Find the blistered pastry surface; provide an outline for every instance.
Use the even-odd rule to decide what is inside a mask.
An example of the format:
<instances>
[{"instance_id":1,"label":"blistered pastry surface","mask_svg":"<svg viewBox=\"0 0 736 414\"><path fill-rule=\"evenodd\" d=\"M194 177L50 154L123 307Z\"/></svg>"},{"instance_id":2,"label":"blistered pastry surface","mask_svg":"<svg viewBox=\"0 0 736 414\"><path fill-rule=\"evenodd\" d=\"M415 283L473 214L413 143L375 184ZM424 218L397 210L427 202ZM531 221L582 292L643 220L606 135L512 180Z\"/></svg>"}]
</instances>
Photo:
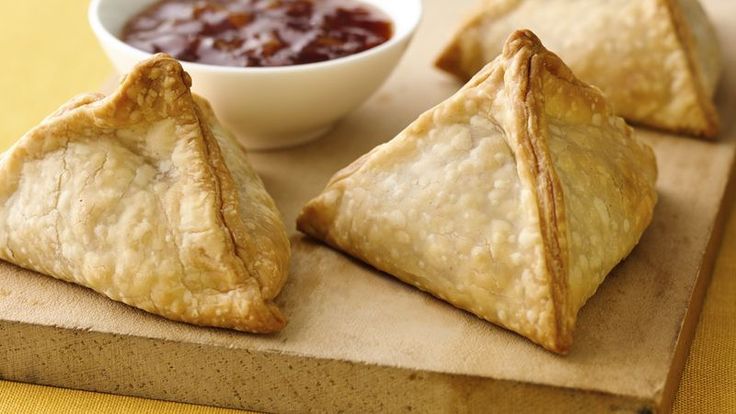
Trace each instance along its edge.
<instances>
[{"instance_id":1,"label":"blistered pastry surface","mask_svg":"<svg viewBox=\"0 0 736 414\"><path fill-rule=\"evenodd\" d=\"M598 91L579 82L557 57L546 51L532 33L521 31L511 35L501 56L478 73L461 91L420 117L393 140L374 149L334 176L323 193L306 205L298 221L299 229L460 307L517 332L555 352L568 351L577 312L602 281L605 274L633 248L650 219L654 202L655 162L650 149L636 140L622 119L615 116Z\"/></svg>"},{"instance_id":2,"label":"blistered pastry surface","mask_svg":"<svg viewBox=\"0 0 736 414\"><path fill-rule=\"evenodd\" d=\"M440 60L444 59L446 68L467 79L500 53L505 39L512 30L527 28L535 32L547 48L560 56L579 78L602 89L618 114L633 121L661 128L714 136L717 128L717 120L710 97L720 68L714 31L699 6L695 5L687 9L692 17L687 20L673 21L672 10L664 0L616 0L610 1L530 0L507 1L485 0L483 9L461 29ZM708 45L697 52L704 57L702 76L689 63L688 53L694 53L695 46L689 49L676 25L691 22L698 41L695 45ZM701 13L691 12L696 6Z\"/></svg>"},{"instance_id":3,"label":"blistered pastry surface","mask_svg":"<svg viewBox=\"0 0 736 414\"><path fill-rule=\"evenodd\" d=\"M578 310L595 291L612 268L631 251L650 222L657 198L655 187L657 175L656 161L652 150L635 136L634 131L619 117L614 115L611 108L596 90L580 84L570 72L560 67L554 68L548 63L538 80L542 85L537 102L544 112L541 122L531 132L539 140L544 142L554 163L554 174L561 188L564 217L557 225L560 235L567 242L567 299L569 323L573 324ZM540 54L539 59L551 60L549 55Z\"/></svg>"},{"instance_id":4,"label":"blistered pastry surface","mask_svg":"<svg viewBox=\"0 0 736 414\"><path fill-rule=\"evenodd\" d=\"M630 137L631 132L618 117L602 117L596 123L572 126L555 119L549 119L549 148L555 160L555 169L563 188L567 221L567 236L569 247L569 271L568 275L569 305L574 314L596 290L610 270L637 244L643 231L649 224L657 196L653 186L656 180L656 169L653 154L649 148L641 146Z\"/></svg>"},{"instance_id":5,"label":"blistered pastry surface","mask_svg":"<svg viewBox=\"0 0 736 414\"><path fill-rule=\"evenodd\" d=\"M315 201L313 205L325 204L334 218L327 236L331 242L344 248L375 266L458 306L469 310L487 319L529 336L542 337L549 328L550 306L549 292L543 280L544 267L538 217L535 213L533 193L521 184L514 159L501 126L487 116L471 115L489 104L487 95L471 89L425 114L397 138L376 150L359 171L337 182Z\"/></svg>"},{"instance_id":6,"label":"blistered pastry surface","mask_svg":"<svg viewBox=\"0 0 736 414\"><path fill-rule=\"evenodd\" d=\"M0 257L30 269L89 287L112 298L174 320L260 332L278 330L285 322L277 308L267 301L281 285L289 251L273 202L252 209L267 197L262 187L239 194L232 177L244 185L259 187L260 183L245 162L224 166L214 134L207 132L208 122L201 122L189 91L187 76L172 58L157 56L135 68L116 93L105 99L87 100L55 115L27 134L6 153L0 163L0 173L5 179L0 191ZM272 234L276 241L269 245L283 252L268 256L254 251L254 256L243 256L236 246L244 243L229 228L232 223L251 229L254 234L265 232L264 228L281 229ZM262 296L260 280L276 280L265 288L266 299ZM269 265L256 265L257 275L247 266L264 261ZM268 224L260 227L251 223L262 218ZM243 224L239 214L250 216Z\"/></svg>"},{"instance_id":7,"label":"blistered pastry surface","mask_svg":"<svg viewBox=\"0 0 736 414\"><path fill-rule=\"evenodd\" d=\"M273 200L266 190L260 178L248 162L247 155L234 136L220 124L208 102L203 98L195 96L199 118L209 126L204 132L209 135L210 131L218 144L211 149L220 153L217 158L217 165L222 169L220 173L226 180L220 180L221 192L226 199L228 195L236 196L237 200L231 200L229 214L233 218L228 225L229 231L233 234L238 256L242 258L248 274L258 280L262 295L266 299L272 299L279 293L285 282L288 272L290 249L288 238L278 209Z\"/></svg>"}]
</instances>

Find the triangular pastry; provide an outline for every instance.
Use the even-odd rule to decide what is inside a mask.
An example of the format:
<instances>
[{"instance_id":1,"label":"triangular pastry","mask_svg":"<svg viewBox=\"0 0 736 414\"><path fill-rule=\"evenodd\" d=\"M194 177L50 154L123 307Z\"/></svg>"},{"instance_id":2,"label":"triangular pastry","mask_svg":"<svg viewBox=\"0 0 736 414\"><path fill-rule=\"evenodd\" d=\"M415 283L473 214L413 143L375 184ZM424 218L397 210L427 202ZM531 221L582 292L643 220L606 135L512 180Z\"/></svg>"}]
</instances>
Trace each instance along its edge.
<instances>
[{"instance_id":1,"label":"triangular pastry","mask_svg":"<svg viewBox=\"0 0 736 414\"><path fill-rule=\"evenodd\" d=\"M335 175L322 193L304 207L298 220L298 229L463 309L519 333L550 350L563 353L570 348L577 312L595 291L609 271L632 250L650 221L655 203L656 160L650 148L638 140L622 119L615 116L598 90L579 82L559 58L545 49L531 31L522 31L510 35L502 55L483 69L456 94L422 115L391 141L380 145Z\"/></svg>"},{"instance_id":2,"label":"triangular pastry","mask_svg":"<svg viewBox=\"0 0 736 414\"><path fill-rule=\"evenodd\" d=\"M285 318L272 300L284 285L291 250L279 212L235 140L219 123L206 100L190 95L190 79L177 61L165 55L157 55L135 67L111 96L85 95L71 101L17 141L0 159L0 257L17 265L93 289L111 298L176 321L255 332L274 332L284 327Z\"/></svg>"},{"instance_id":3,"label":"triangular pastry","mask_svg":"<svg viewBox=\"0 0 736 414\"><path fill-rule=\"evenodd\" d=\"M535 32L550 50L559 55L580 79L600 88L617 114L633 122L671 131L713 137L718 133L718 116L713 103L713 96L721 68L719 49L715 31L697 0L625 0L613 1L591 0L484 0L479 10L463 24L436 62L437 66L465 81L500 53L505 37L513 30L527 28Z\"/></svg>"}]
</instances>

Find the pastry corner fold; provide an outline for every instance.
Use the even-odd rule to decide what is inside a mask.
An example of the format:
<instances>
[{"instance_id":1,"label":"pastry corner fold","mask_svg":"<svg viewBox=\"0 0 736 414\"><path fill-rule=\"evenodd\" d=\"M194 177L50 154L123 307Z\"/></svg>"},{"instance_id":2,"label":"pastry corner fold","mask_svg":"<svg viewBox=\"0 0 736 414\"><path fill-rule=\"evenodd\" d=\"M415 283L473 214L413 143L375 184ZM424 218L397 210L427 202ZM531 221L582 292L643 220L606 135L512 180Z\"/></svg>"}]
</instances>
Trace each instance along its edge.
<instances>
[{"instance_id":1,"label":"pastry corner fold","mask_svg":"<svg viewBox=\"0 0 736 414\"><path fill-rule=\"evenodd\" d=\"M500 53L507 34L518 28L530 28L543 40L548 48L558 54L581 80L601 88L617 114L634 123L673 132L713 138L718 134L719 126L718 114L713 100L722 65L717 34L698 0L629 0L618 2L582 2L571 0L550 1L536 0L486 0L459 28L435 61L436 66L465 82Z\"/></svg>"},{"instance_id":2,"label":"pastry corner fold","mask_svg":"<svg viewBox=\"0 0 736 414\"><path fill-rule=\"evenodd\" d=\"M112 299L173 320L258 333L279 331L287 321L273 300L283 285L288 272L289 244L280 214L234 137L221 126L206 101L190 93L191 78L174 58L160 54L138 64L108 98L94 93L73 99L17 141L0 160L0 257L19 266L87 287Z\"/></svg>"},{"instance_id":3,"label":"pastry corner fold","mask_svg":"<svg viewBox=\"0 0 736 414\"><path fill-rule=\"evenodd\" d=\"M323 192L305 205L296 225L302 231L475 315L516 332L552 351L565 354L570 348L578 311L617 263L629 254L651 220L656 198L656 163L652 149L637 139L623 120L615 115L599 90L578 80L560 59L546 49L532 32L524 30L509 35L501 55L478 72L458 93L422 115L397 136L334 175Z\"/></svg>"}]
</instances>

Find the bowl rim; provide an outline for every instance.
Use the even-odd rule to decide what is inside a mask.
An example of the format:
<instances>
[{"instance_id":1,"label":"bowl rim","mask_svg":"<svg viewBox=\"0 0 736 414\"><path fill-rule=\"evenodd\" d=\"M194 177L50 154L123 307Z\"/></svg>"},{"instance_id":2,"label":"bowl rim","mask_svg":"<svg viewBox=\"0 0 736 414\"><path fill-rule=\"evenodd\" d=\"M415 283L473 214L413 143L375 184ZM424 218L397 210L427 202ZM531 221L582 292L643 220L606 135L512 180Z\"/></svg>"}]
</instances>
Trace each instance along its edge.
<instances>
[{"instance_id":1,"label":"bowl rim","mask_svg":"<svg viewBox=\"0 0 736 414\"><path fill-rule=\"evenodd\" d=\"M330 60L318 62L284 66L250 67L223 66L178 60L181 64L193 70L204 70L225 73L247 73L256 74L295 72L301 72L309 70L318 70L369 58L406 41L414 34L423 17L423 7L422 0L400 0L409 3L413 3L415 12L409 19L406 30L398 36L393 36L387 41L375 47L353 54ZM94 33L103 42L108 42L128 53L139 55L142 60L155 55L137 48L126 43L113 34L102 22L99 16L100 5L106 0L91 0L88 10L88 21ZM395 22L394 16L378 6L373 5L387 14Z\"/></svg>"}]
</instances>

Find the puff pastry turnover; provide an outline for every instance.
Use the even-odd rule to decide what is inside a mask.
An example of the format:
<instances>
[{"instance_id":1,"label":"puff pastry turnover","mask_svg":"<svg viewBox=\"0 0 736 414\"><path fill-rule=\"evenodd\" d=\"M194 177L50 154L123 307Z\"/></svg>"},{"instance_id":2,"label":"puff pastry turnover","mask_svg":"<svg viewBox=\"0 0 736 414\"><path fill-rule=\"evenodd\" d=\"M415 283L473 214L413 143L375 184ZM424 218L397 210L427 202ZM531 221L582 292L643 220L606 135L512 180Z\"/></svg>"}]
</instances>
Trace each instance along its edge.
<instances>
[{"instance_id":1,"label":"puff pastry turnover","mask_svg":"<svg viewBox=\"0 0 736 414\"><path fill-rule=\"evenodd\" d=\"M578 81L558 57L547 51L530 31L512 33L504 47L503 54L483 69L456 94L424 114L388 143L380 145L335 175L322 193L304 207L298 220L298 229L463 309L519 333L550 350L563 353L570 348L577 312L595 291L608 272L633 249L651 219L655 201L656 162L651 149L637 139L622 119L615 116L599 91Z\"/></svg>"},{"instance_id":2,"label":"puff pastry turnover","mask_svg":"<svg viewBox=\"0 0 736 414\"><path fill-rule=\"evenodd\" d=\"M271 300L279 293L287 275L289 244L280 214L234 138L219 124L206 100L190 95L190 78L175 60L163 54L138 64L111 96L87 95L72 100L15 143L0 159L0 257L17 265L93 289L111 298L176 321L256 332L274 332L285 326L285 318Z\"/></svg>"},{"instance_id":3,"label":"puff pastry turnover","mask_svg":"<svg viewBox=\"0 0 736 414\"><path fill-rule=\"evenodd\" d=\"M580 79L602 89L616 113L633 122L672 131L712 137L718 133L718 116L712 100L721 66L718 44L714 30L698 0L484 0L479 11L464 23L436 62L438 67L466 81L500 53L505 38L511 31L521 28L531 29L544 41L546 46L561 57Z\"/></svg>"}]
</instances>

